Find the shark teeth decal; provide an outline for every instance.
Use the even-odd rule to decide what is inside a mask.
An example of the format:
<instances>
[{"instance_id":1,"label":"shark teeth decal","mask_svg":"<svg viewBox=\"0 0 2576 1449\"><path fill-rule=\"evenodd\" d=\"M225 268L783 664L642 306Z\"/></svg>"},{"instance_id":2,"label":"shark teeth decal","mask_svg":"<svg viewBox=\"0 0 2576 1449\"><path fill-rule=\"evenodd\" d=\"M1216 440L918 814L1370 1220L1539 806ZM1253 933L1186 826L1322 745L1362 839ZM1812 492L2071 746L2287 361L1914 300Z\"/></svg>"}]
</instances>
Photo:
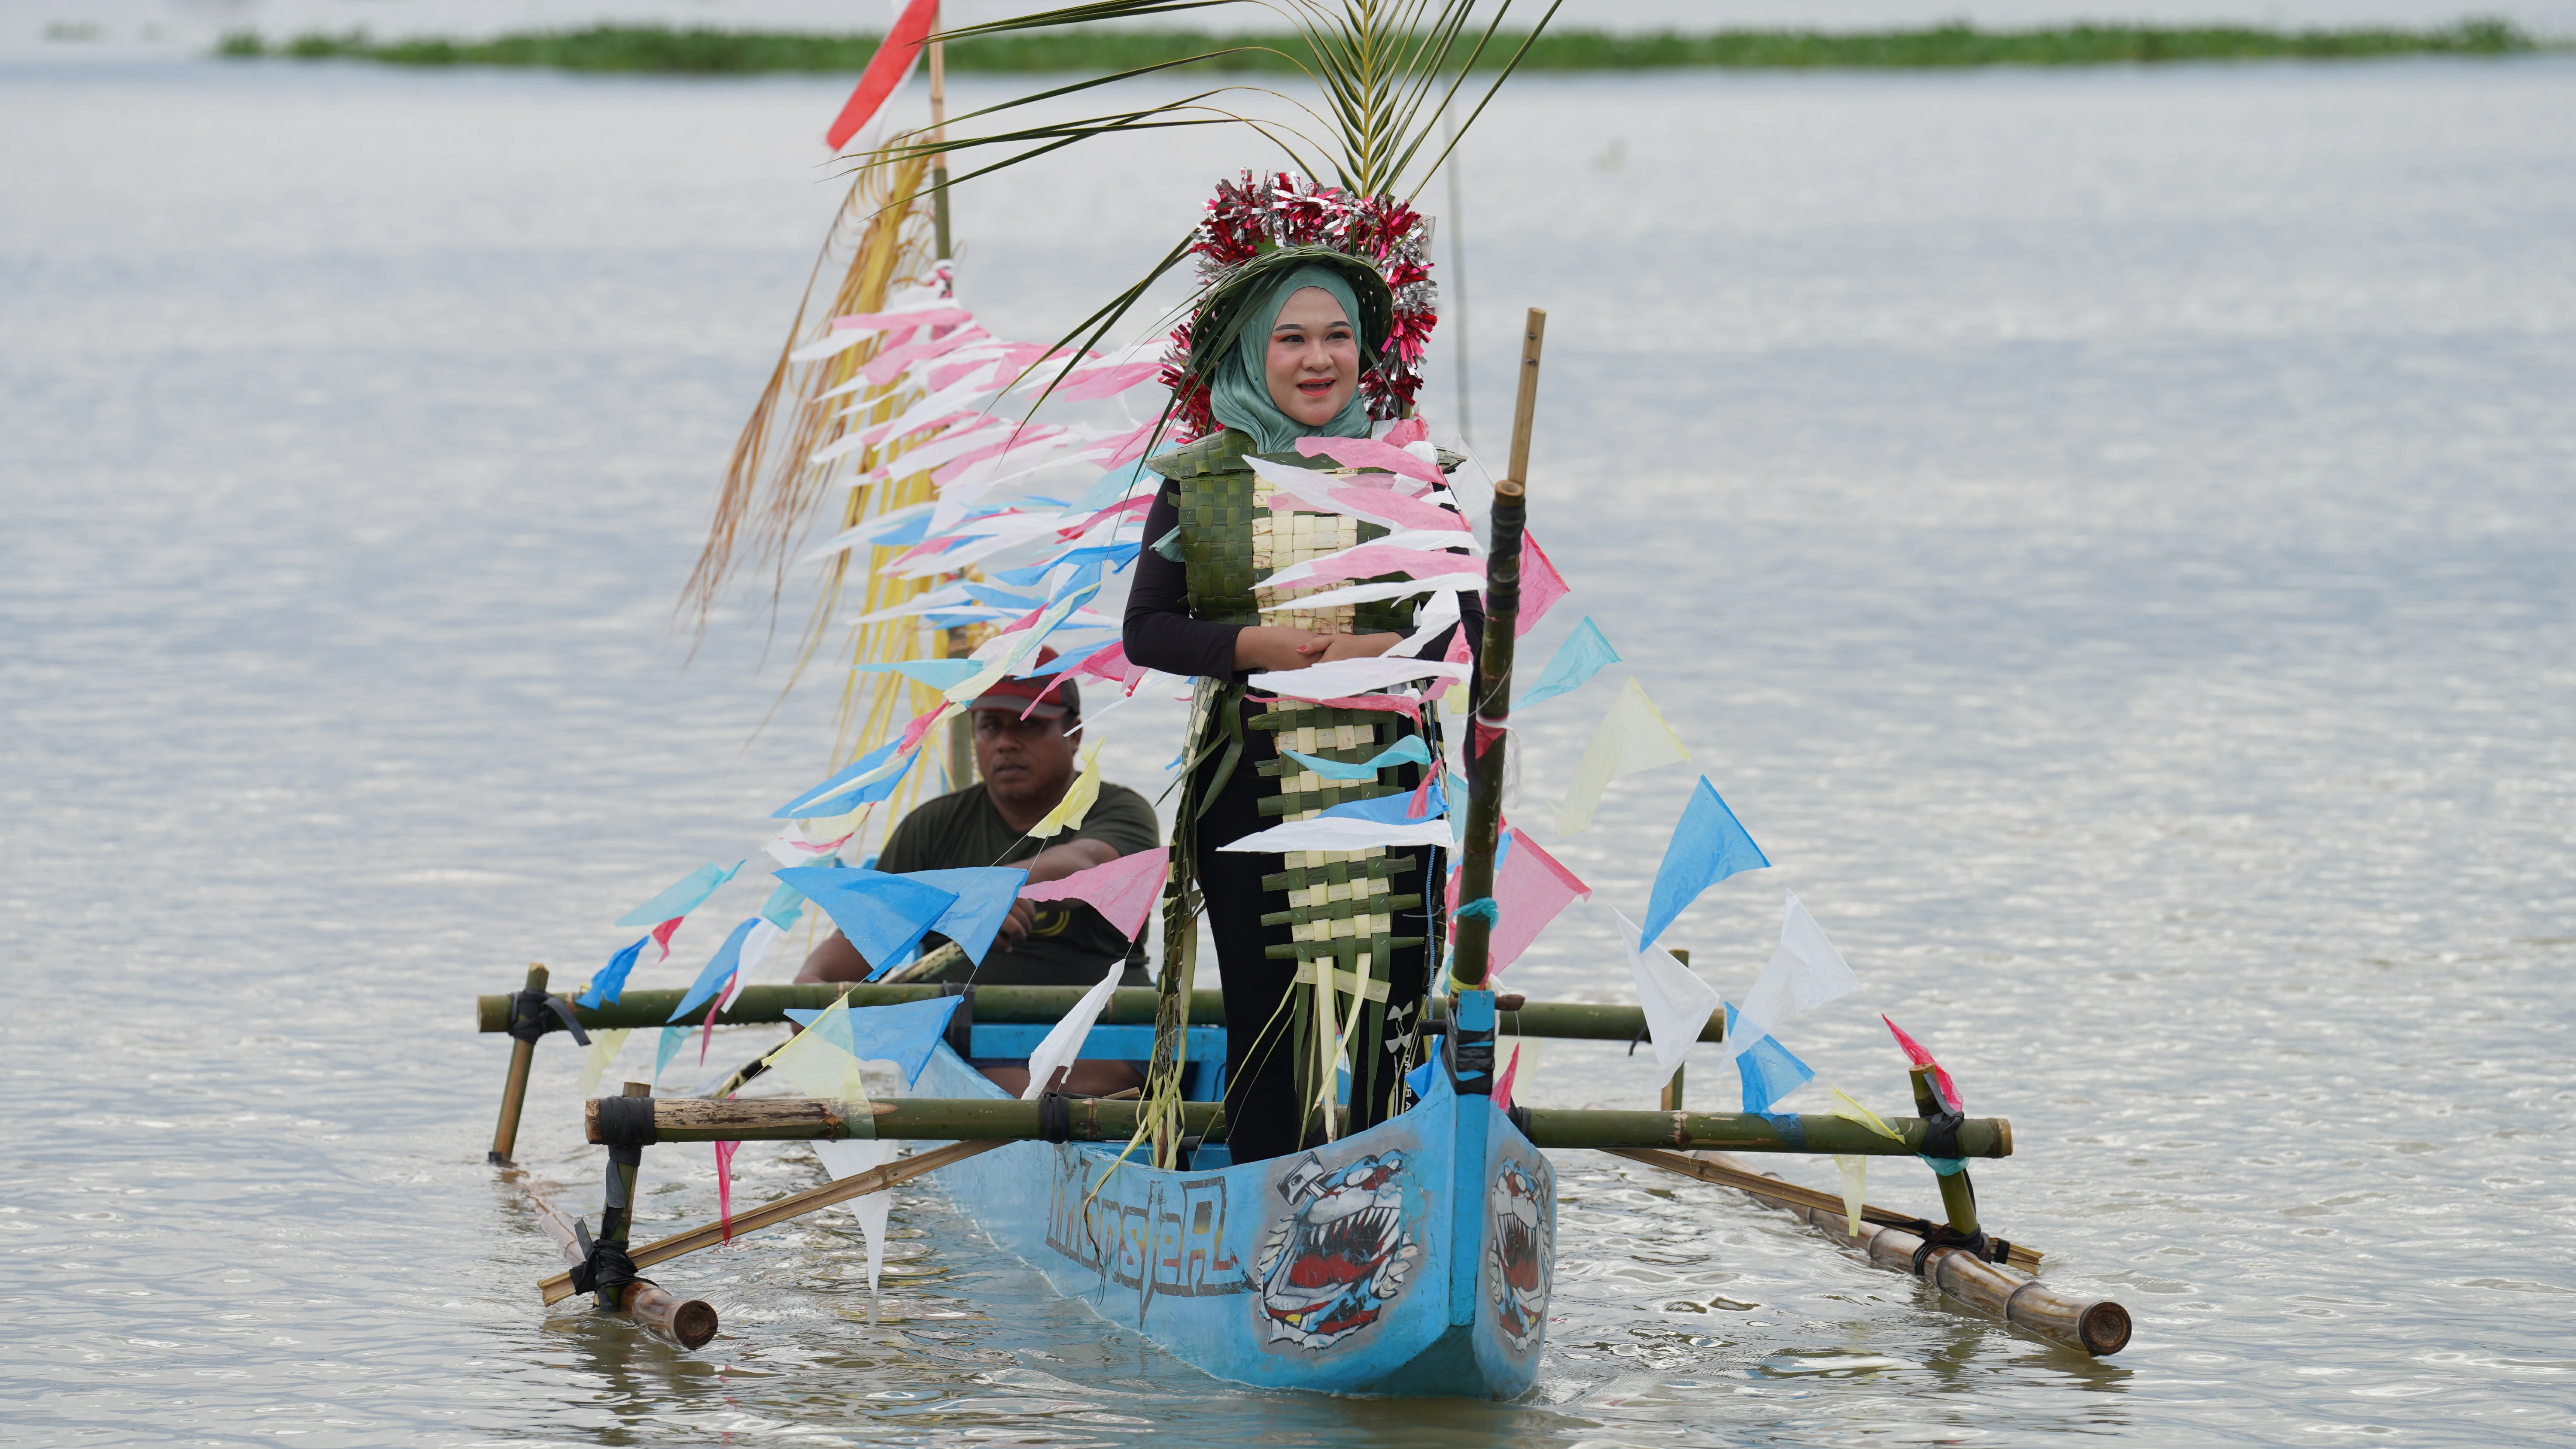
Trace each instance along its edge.
<instances>
[{"instance_id":1,"label":"shark teeth decal","mask_svg":"<svg viewBox=\"0 0 2576 1449\"><path fill-rule=\"evenodd\" d=\"M1408 1283L1420 1246L1403 1219L1405 1154L1387 1150L1327 1172L1313 1154L1291 1171L1281 1188L1292 1209L1270 1232L1256 1265L1260 1281L1259 1309L1272 1341L1286 1340L1306 1349L1324 1349L1376 1321Z\"/></svg>"}]
</instances>

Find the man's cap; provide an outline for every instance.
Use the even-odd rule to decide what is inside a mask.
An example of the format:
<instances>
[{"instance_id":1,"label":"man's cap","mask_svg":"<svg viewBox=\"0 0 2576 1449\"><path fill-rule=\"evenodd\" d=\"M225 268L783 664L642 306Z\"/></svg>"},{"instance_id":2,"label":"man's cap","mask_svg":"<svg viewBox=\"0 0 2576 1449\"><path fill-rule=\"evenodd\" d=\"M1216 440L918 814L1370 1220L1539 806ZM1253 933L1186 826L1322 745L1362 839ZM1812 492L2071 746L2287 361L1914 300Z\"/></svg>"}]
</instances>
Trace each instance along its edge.
<instances>
[{"instance_id":1,"label":"man's cap","mask_svg":"<svg viewBox=\"0 0 2576 1449\"><path fill-rule=\"evenodd\" d=\"M1067 679L1057 685L1060 675L1052 674L1006 676L989 687L970 704L970 710L1006 710L1016 718L1024 714L1030 718L1079 718L1080 708L1077 682ZM1040 670L1059 658L1054 649L1042 646L1030 667ZM1032 703L1052 685L1056 686L1044 703Z\"/></svg>"}]
</instances>

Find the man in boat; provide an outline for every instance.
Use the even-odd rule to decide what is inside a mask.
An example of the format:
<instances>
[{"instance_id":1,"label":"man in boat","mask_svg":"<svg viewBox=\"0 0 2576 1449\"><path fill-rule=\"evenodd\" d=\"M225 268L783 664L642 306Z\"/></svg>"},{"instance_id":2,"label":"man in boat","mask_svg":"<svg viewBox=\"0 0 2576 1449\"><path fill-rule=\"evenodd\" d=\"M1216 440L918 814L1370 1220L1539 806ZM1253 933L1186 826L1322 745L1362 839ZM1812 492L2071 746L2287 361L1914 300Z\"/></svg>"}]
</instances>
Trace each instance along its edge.
<instances>
[{"instance_id":1,"label":"man in boat","mask_svg":"<svg viewBox=\"0 0 2576 1449\"><path fill-rule=\"evenodd\" d=\"M1025 833L1058 806L1075 779L1082 728L1078 684L1043 676L1004 678L975 700L969 711L979 781L916 806L892 831L874 868L891 873L1002 865L1024 866L1032 884L1052 881L1162 844L1151 804L1135 790L1105 781L1080 827L1042 842ZM962 958L931 979L993 985L1095 985L1108 965L1124 958L1123 986L1150 986L1142 942L1131 943L1087 903L1016 901L980 969ZM872 967L837 930L807 956L799 983L866 980ZM925 957L946 940L932 933L921 944ZM1038 667L1054 661L1053 650L1041 650Z\"/></svg>"}]
</instances>

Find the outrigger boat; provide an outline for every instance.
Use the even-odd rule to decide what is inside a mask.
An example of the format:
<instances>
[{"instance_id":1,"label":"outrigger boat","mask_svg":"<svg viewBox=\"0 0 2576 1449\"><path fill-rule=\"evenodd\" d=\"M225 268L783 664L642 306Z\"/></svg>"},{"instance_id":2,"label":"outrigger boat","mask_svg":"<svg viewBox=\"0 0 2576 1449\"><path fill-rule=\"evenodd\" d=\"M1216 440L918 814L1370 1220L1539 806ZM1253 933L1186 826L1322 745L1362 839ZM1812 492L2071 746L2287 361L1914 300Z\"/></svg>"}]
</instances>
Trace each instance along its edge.
<instances>
[{"instance_id":1,"label":"outrigger boat","mask_svg":"<svg viewBox=\"0 0 2576 1449\"><path fill-rule=\"evenodd\" d=\"M1217 1378L1267 1388L1362 1394L1510 1399L1530 1388L1542 1359L1558 1242L1553 1151L1596 1149L1796 1211L1838 1243L1917 1276L1945 1297L2086 1355L2118 1352L2130 1331L2120 1304L2058 1293L2033 1275L2041 1254L1984 1229L1965 1163L2013 1152L2009 1121L1967 1117L1927 1052L1910 1071L1917 1115L1690 1112L1675 1068L1654 1111L1536 1109L1498 1096L1496 1035L1636 1042L1672 1031L1640 1007L1534 1002L1495 990L1487 968L1494 911L1456 913L1448 989L1422 1001L1421 1033L1436 1045L1410 1074L1404 1111L1350 1133L1342 1109L1324 1108L1324 1142L1271 1160L1234 1164L1224 1122L1222 997L1188 982L1196 900L1177 877L1166 888L1167 963L1160 988L983 986L907 981L901 968L861 985L742 985L712 1000L703 1029L798 1021L831 1011L958 998L903 1097L739 1097L760 1060L695 1096L655 1096L648 1082L587 1102L583 1131L609 1158L596 1232L512 1163L535 1052L549 1033L668 1026L707 998L674 990L622 990L623 965L576 999L549 991L547 969L532 966L521 991L479 998L478 1029L515 1038L491 1159L525 1192L572 1268L539 1285L547 1304L578 1294L693 1349L719 1331L713 1306L676 1297L642 1275L657 1263L930 1174L964 1214L1068 1297ZM1459 898L1489 906L1494 892L1528 470L1545 315L1533 309L1523 333L1510 467L1493 485L1477 729L1460 853ZM856 1140L910 1143L913 1154L641 1246L630 1233L644 1148L657 1143ZM938 150L939 42L931 40L934 135L888 148L853 193L851 214L870 219L848 279L827 301L841 320L882 318L925 164L935 161L939 286L907 316L946 317L947 183ZM872 353L831 329L781 358L828 364L807 375L808 404L873 385L828 433L804 418L788 427L792 501L815 496L802 460L903 455L899 410L926 395L859 367ZM1920 1157L1934 1164L1943 1214L1931 1221L1757 1174L1726 1153ZM1141 1099L1006 1094L977 1065L1028 1058L1070 1017L1081 1059L1153 1062ZM875 499L873 524L854 489L839 546L874 545L880 566L906 542L889 520L930 507L926 465ZM729 480L718 540L741 521L780 381L774 380ZM905 613L927 583L889 590L882 566L869 576L870 618ZM1329 1043L1332 1006L1359 970L1320 972L1313 991ZM1723 1043L1727 1016L1701 1008L1683 1036ZM726 544L712 543L697 586L704 599L722 577ZM1134 367L1075 361L1117 387ZM902 744L916 750L937 715L923 714ZM942 664L964 655L962 630L950 630ZM966 777L952 739L950 780Z\"/></svg>"}]
</instances>

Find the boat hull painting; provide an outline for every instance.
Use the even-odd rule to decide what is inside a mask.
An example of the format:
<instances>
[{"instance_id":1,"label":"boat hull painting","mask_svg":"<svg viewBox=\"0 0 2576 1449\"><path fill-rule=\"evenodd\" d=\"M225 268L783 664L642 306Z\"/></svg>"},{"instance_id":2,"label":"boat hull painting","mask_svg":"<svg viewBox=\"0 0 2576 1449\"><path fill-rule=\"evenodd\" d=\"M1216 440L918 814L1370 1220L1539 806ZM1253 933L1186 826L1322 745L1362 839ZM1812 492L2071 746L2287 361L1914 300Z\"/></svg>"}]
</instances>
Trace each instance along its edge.
<instances>
[{"instance_id":1,"label":"boat hull painting","mask_svg":"<svg viewBox=\"0 0 2576 1449\"><path fill-rule=\"evenodd\" d=\"M1296 1156L1200 1172L1164 1172L1117 1159L1117 1145L1014 1143L942 1170L937 1179L997 1245L1037 1267L1057 1290L1216 1377L1261 1387L1420 1397L1512 1398L1531 1386L1543 1348L1554 1241L1554 1187L1551 1166L1484 1097L1457 1097L1436 1073L1430 1095L1410 1111L1375 1128ZM914 1090L942 1098L1003 1095L943 1044Z\"/></svg>"}]
</instances>

